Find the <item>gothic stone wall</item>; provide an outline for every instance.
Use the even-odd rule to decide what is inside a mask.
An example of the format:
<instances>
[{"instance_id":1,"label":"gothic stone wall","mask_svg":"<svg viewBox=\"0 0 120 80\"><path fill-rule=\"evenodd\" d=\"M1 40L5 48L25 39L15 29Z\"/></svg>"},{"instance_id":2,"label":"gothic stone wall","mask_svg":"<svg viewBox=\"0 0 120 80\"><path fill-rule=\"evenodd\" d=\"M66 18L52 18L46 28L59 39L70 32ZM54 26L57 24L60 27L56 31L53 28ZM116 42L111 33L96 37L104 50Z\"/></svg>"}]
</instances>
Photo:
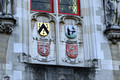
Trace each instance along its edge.
<instances>
[{"instance_id":1,"label":"gothic stone wall","mask_svg":"<svg viewBox=\"0 0 120 80\"><path fill-rule=\"evenodd\" d=\"M28 50L29 42L29 30L31 18L30 17L30 1L26 0L13 0L14 2L14 16L17 21L12 34L11 35L1 34L0 35L0 80L2 80L5 74L7 74L9 75L11 80L59 80L57 79L62 80L120 80L120 59L119 55L120 53L119 49L120 49L118 44L115 45L110 43L103 34L104 29L105 31L105 26L103 25L104 21L104 15L103 4L102 0L81 0L81 11L83 18L84 25L83 26L83 35L86 36L84 39L88 39L84 42L83 41L85 47L83 52L87 52L89 53L87 57L85 57L85 58L89 57L94 58L94 57L100 59L100 66L96 70L89 68L83 68L79 67L79 68L74 67L69 67L63 66L65 67L55 66L37 65L24 63L20 63L20 58L19 56L21 52L29 53L29 48ZM90 56L91 55L95 55L94 56Z\"/></svg>"}]
</instances>

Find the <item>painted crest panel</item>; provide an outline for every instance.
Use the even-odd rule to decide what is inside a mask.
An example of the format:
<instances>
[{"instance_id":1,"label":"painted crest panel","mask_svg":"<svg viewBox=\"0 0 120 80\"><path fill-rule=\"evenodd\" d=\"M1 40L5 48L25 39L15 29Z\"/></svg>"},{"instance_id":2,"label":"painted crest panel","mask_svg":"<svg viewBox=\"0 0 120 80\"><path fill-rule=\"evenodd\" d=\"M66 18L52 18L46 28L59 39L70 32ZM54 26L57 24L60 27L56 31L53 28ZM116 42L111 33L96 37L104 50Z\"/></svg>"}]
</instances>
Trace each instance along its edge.
<instances>
[{"instance_id":1,"label":"painted crest panel","mask_svg":"<svg viewBox=\"0 0 120 80\"><path fill-rule=\"evenodd\" d=\"M50 52L50 44L47 42L37 42L38 48L38 53L42 56L48 56Z\"/></svg>"},{"instance_id":2,"label":"painted crest panel","mask_svg":"<svg viewBox=\"0 0 120 80\"><path fill-rule=\"evenodd\" d=\"M49 33L49 23L45 23L37 22L37 29L38 33L42 36L47 36Z\"/></svg>"},{"instance_id":3,"label":"painted crest panel","mask_svg":"<svg viewBox=\"0 0 120 80\"><path fill-rule=\"evenodd\" d=\"M77 35L77 26L73 25L66 25L65 28L65 34L68 38L72 39L76 37Z\"/></svg>"},{"instance_id":4,"label":"painted crest panel","mask_svg":"<svg viewBox=\"0 0 120 80\"><path fill-rule=\"evenodd\" d=\"M78 55L78 45L74 44L66 44L66 53L69 58L76 58Z\"/></svg>"}]
</instances>

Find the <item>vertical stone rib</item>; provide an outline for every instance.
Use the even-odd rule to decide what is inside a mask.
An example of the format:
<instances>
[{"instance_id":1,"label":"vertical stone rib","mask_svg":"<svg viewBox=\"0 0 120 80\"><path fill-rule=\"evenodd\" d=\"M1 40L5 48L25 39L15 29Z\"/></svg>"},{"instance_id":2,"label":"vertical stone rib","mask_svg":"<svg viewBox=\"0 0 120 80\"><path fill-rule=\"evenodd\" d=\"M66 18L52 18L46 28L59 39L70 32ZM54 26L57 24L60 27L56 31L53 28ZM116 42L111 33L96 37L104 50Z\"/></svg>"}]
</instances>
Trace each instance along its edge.
<instances>
[{"instance_id":1,"label":"vertical stone rib","mask_svg":"<svg viewBox=\"0 0 120 80\"><path fill-rule=\"evenodd\" d=\"M11 14L11 0L8 0L7 9L7 14Z\"/></svg>"}]
</instances>

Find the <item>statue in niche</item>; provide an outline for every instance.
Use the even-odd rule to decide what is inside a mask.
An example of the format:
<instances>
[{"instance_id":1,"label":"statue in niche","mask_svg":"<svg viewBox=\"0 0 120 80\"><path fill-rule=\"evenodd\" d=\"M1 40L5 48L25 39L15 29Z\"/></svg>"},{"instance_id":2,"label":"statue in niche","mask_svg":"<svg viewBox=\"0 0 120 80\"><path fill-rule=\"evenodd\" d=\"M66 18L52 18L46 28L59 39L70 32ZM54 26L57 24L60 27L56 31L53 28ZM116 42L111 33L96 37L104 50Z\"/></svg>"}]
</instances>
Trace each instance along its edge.
<instances>
[{"instance_id":1,"label":"statue in niche","mask_svg":"<svg viewBox=\"0 0 120 80\"><path fill-rule=\"evenodd\" d=\"M11 15L11 0L0 0L0 8L2 9L0 9L2 13L2 15Z\"/></svg>"},{"instance_id":2,"label":"statue in niche","mask_svg":"<svg viewBox=\"0 0 120 80\"><path fill-rule=\"evenodd\" d=\"M108 0L106 3L105 9L106 13L106 23L107 27L110 27L112 25L119 25L120 21L120 11L118 7L120 7L120 0Z\"/></svg>"}]
</instances>

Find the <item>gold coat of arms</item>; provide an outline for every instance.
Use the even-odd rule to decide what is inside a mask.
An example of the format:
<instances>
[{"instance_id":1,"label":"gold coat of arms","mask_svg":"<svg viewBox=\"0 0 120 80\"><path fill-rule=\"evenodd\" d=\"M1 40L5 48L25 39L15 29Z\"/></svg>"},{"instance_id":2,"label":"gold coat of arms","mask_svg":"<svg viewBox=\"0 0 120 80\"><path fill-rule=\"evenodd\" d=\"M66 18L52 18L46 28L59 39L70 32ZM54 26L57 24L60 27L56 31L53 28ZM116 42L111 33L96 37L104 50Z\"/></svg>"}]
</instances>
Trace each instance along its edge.
<instances>
[{"instance_id":1,"label":"gold coat of arms","mask_svg":"<svg viewBox=\"0 0 120 80\"><path fill-rule=\"evenodd\" d=\"M45 23L37 22L37 29L38 33L42 36L47 36L49 33L49 23Z\"/></svg>"}]
</instances>

